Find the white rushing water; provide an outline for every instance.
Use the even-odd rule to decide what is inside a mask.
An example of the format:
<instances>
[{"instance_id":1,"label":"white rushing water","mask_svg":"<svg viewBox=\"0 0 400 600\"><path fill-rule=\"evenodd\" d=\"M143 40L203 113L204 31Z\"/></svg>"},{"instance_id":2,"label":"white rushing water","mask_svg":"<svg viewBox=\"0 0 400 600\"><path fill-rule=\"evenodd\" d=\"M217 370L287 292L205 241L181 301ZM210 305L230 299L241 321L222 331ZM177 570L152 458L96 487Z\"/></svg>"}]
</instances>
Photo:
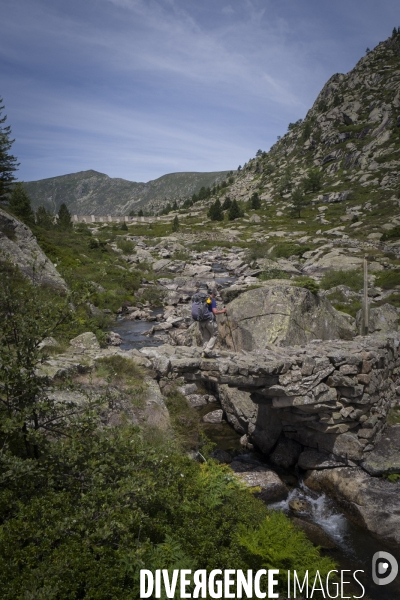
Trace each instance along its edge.
<instances>
[{"instance_id":1,"label":"white rushing water","mask_svg":"<svg viewBox=\"0 0 400 600\"><path fill-rule=\"evenodd\" d=\"M289 494L286 500L269 505L269 509L280 510L286 513L290 512L289 503L293 500L301 500L307 504L307 509L302 513L298 513L299 517L303 517L320 526L337 545L340 548L347 553L353 554L354 551L350 539L349 524L346 518L336 508L330 499L324 494L318 494L309 490L301 481L299 487L292 490Z\"/></svg>"}]
</instances>

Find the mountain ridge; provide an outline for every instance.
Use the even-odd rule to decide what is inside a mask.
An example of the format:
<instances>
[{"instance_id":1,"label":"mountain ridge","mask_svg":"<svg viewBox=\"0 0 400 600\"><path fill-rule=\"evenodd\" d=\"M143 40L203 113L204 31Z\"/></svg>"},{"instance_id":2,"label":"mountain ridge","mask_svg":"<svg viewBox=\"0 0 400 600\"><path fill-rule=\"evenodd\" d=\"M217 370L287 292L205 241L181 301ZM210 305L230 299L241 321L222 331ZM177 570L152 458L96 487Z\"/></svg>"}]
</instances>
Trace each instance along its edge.
<instances>
[{"instance_id":1,"label":"mountain ridge","mask_svg":"<svg viewBox=\"0 0 400 600\"><path fill-rule=\"evenodd\" d=\"M56 212L63 201L73 214L86 215L92 214L97 215L111 214L116 216L127 215L132 211L143 209L147 211L156 212L162 209L168 201L187 199L204 187L209 187L223 181L231 171L201 172L179 172L167 174L148 182L134 182L120 178L114 178L93 169L24 183L25 188L32 201L32 205L35 210L41 205L52 212Z\"/></svg>"}]
</instances>

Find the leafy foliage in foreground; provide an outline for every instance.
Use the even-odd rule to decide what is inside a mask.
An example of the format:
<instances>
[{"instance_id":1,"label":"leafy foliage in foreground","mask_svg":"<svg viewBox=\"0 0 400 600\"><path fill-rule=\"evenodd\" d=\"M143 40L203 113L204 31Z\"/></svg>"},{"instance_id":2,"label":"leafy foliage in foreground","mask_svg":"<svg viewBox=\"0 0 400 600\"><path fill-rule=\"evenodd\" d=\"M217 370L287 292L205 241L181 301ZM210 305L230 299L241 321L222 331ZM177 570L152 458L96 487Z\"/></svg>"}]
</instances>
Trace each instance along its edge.
<instances>
[{"instance_id":1,"label":"leafy foliage in foreground","mask_svg":"<svg viewBox=\"0 0 400 600\"><path fill-rule=\"evenodd\" d=\"M4 600L19 598L27 591L35 598L74 600L79 598L105 600L110 598L132 600L139 597L138 574L140 568L185 568L199 569L230 568L234 569L261 568L267 558L277 568L294 567L300 569L306 564L313 570L319 568L322 573L334 567L330 561L322 558L301 533L294 529L283 515L268 512L265 506L240 484L229 468L211 462L201 465L173 450L146 445L137 429L132 428L97 430L52 444L46 457L39 460L21 484L17 477L8 488L0 487L0 584Z\"/></svg>"},{"instance_id":2,"label":"leafy foliage in foreground","mask_svg":"<svg viewBox=\"0 0 400 600\"><path fill-rule=\"evenodd\" d=\"M186 430L193 415L182 410L182 397L170 395L168 402L177 439L172 442L170 433L156 435L133 426L102 427L101 402L94 406L89 402L83 407L66 407L49 398L46 381L36 374L36 366L41 361L40 340L56 326L61 326L65 310L70 310L67 298L56 300L21 278L13 268L8 267L13 288L3 287L1 300L2 314L0 333L5 351L0 354L1 425L0 438L0 584L3 600L25 599L60 600L133 600L139 597L138 580L140 568L247 569L258 565L258 556L248 546L246 531L260 531L273 525L277 518L243 486L229 468L210 462L200 465L182 453L178 421ZM125 385L140 383L142 371L121 356L99 360L98 368L104 375L123 380ZM312 551L310 543L298 538L298 556ZM315 559L313 567L325 570L325 561ZM275 540L271 536L267 548L275 548ZM286 552L279 546L282 557Z\"/></svg>"}]
</instances>

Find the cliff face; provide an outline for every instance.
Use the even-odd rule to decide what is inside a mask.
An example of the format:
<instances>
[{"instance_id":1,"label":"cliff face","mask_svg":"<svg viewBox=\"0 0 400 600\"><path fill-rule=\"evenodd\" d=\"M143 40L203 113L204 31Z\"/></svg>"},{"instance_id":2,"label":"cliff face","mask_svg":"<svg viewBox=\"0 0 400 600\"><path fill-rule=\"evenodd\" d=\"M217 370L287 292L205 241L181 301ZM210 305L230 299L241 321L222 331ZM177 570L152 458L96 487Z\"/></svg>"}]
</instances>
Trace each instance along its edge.
<instances>
[{"instance_id":1,"label":"cliff face","mask_svg":"<svg viewBox=\"0 0 400 600\"><path fill-rule=\"evenodd\" d=\"M67 285L53 264L46 256L39 246L30 229L19 220L0 209L0 260L8 260L18 267L24 275L28 277L38 284L44 285L64 291L67 291Z\"/></svg>"}]
</instances>

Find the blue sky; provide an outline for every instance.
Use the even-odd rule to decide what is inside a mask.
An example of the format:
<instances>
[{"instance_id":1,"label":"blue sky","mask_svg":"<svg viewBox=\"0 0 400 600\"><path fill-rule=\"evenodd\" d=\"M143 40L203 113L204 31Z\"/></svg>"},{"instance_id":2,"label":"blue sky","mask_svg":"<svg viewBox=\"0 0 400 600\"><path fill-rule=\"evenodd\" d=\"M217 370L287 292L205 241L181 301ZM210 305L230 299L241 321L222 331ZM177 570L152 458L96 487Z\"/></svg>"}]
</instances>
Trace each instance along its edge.
<instances>
[{"instance_id":1,"label":"blue sky","mask_svg":"<svg viewBox=\"0 0 400 600\"><path fill-rule=\"evenodd\" d=\"M15 140L13 151L21 163L17 178L28 181L89 169L135 181L148 181L170 172L228 170L246 162L258 149L267 150L287 129L288 123L304 117L325 82L335 73L350 71L365 52L390 35L394 26L400 26L399 0L188 0L2 0L0 45L2 74L0 90Z\"/></svg>"}]
</instances>

